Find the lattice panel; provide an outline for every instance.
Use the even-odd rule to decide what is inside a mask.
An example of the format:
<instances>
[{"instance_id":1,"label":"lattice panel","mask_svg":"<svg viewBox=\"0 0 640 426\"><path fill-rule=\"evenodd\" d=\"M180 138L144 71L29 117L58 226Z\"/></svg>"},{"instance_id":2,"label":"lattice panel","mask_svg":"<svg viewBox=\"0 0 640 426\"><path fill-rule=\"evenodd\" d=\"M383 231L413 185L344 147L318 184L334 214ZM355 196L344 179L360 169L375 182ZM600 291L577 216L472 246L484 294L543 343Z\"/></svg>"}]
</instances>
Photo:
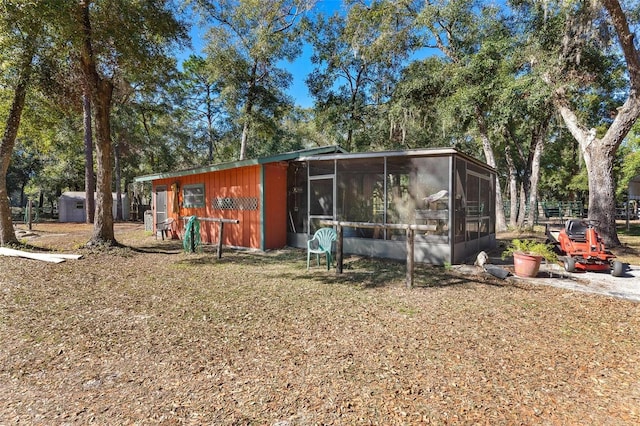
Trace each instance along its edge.
<instances>
[{"instance_id":1,"label":"lattice panel","mask_svg":"<svg viewBox=\"0 0 640 426\"><path fill-rule=\"evenodd\" d=\"M213 209L222 210L258 210L258 198L254 197L225 197L223 198L214 198L212 201L212 205Z\"/></svg>"}]
</instances>

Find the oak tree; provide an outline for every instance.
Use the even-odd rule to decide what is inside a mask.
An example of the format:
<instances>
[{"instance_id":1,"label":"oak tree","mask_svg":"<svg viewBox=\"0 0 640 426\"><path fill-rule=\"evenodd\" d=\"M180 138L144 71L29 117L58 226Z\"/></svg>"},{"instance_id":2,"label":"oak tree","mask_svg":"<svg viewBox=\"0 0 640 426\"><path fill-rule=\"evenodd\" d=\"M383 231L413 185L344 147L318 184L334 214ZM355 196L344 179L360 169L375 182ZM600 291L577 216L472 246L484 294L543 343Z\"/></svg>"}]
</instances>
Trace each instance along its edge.
<instances>
[{"instance_id":1,"label":"oak tree","mask_svg":"<svg viewBox=\"0 0 640 426\"><path fill-rule=\"evenodd\" d=\"M640 115L640 59L632 26L636 23L630 19L636 16L635 10L625 9L618 0L604 0L600 2L583 1L569 2L522 2L517 5L529 18L531 41L537 48L536 53L532 58L534 65L540 69L546 82L553 91L553 101L567 128L578 143L587 170L589 186L589 199L588 210L589 218L600 222L599 230L606 244L614 247L620 244L616 228L615 215L616 201L613 168L618 148Z\"/></svg>"},{"instance_id":2,"label":"oak tree","mask_svg":"<svg viewBox=\"0 0 640 426\"><path fill-rule=\"evenodd\" d=\"M282 65L282 61L292 61L301 53L301 40L298 33L298 24L302 15L308 11L313 4L313 0L192 0L193 4L209 26L205 50L212 80L218 82L226 112L241 129L238 159L245 159L250 149L250 136L256 127L262 127L271 136L284 109L288 109L290 102L284 91L290 85L291 75Z\"/></svg>"}]
</instances>

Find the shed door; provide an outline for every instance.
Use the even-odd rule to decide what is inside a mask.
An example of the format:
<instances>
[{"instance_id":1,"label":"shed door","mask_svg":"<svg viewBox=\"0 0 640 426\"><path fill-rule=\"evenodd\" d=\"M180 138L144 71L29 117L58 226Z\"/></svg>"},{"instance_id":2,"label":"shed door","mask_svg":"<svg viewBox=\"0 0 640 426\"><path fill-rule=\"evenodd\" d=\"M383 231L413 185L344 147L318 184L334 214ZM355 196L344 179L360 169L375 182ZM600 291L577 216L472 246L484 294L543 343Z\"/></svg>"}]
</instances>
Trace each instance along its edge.
<instances>
[{"instance_id":1,"label":"shed door","mask_svg":"<svg viewBox=\"0 0 640 426\"><path fill-rule=\"evenodd\" d=\"M155 192L155 209L156 207L155 216L155 222L156 224L163 221L167 219L167 190L166 186L157 186Z\"/></svg>"}]
</instances>

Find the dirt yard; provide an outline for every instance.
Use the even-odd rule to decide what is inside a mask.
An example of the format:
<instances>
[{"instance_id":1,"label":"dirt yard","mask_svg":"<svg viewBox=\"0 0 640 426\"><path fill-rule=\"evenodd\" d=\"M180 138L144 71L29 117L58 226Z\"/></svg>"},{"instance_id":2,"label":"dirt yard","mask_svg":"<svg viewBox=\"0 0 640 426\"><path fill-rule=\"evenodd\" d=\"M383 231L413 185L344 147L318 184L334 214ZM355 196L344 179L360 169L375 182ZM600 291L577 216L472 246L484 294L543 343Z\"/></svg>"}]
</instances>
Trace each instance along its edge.
<instances>
[{"instance_id":1,"label":"dirt yard","mask_svg":"<svg viewBox=\"0 0 640 426\"><path fill-rule=\"evenodd\" d=\"M290 249L265 253L226 251L219 261L212 246L199 254L183 254L179 241L157 241L138 224L117 224L116 239L127 247L108 250L85 250L91 229L85 225L35 224L34 235L23 237L33 247L84 254L83 259L57 264L0 256L0 424L151 424L290 425L536 424L549 425L583 424L632 425L640 422L640 303L488 277L459 275L449 268L418 267L413 290L404 289L404 264L348 257L342 277L315 266L307 273L305 251Z\"/></svg>"}]
</instances>

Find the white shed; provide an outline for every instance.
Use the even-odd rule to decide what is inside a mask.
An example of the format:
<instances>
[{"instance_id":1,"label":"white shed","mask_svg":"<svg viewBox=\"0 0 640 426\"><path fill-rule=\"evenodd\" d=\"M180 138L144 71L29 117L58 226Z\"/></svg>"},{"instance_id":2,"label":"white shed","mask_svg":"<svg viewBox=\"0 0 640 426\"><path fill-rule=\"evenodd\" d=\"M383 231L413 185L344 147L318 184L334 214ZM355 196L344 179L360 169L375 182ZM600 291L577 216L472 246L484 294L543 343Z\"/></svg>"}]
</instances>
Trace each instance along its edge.
<instances>
[{"instance_id":1,"label":"white shed","mask_svg":"<svg viewBox=\"0 0 640 426\"><path fill-rule=\"evenodd\" d=\"M640 175L637 175L629 181L628 194L628 199L631 200L640 200Z\"/></svg>"},{"instance_id":2,"label":"white shed","mask_svg":"<svg viewBox=\"0 0 640 426\"><path fill-rule=\"evenodd\" d=\"M75 192L69 191L62 194L59 198L58 202L59 222L86 222L86 193L82 191ZM122 218L126 220L129 218L129 206L127 194L122 194ZM113 202L112 212L114 219L116 218L117 206L117 194L112 192Z\"/></svg>"}]
</instances>

